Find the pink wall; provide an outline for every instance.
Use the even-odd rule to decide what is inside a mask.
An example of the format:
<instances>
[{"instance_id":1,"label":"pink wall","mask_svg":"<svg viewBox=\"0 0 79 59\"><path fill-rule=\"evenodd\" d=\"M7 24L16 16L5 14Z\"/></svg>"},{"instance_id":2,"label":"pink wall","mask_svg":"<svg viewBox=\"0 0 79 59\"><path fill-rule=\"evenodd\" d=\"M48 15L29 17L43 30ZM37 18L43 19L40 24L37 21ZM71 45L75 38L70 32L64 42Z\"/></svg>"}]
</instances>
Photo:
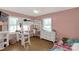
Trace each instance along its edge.
<instances>
[{"instance_id":1,"label":"pink wall","mask_svg":"<svg viewBox=\"0 0 79 59\"><path fill-rule=\"evenodd\" d=\"M79 38L79 8L74 8L72 9L63 11L55 13L45 15L37 17L35 18L39 19L45 17L50 17L48 16L52 17L53 23L53 29L55 29L56 30L58 35L56 36L59 38L65 37L74 38Z\"/></svg>"},{"instance_id":2,"label":"pink wall","mask_svg":"<svg viewBox=\"0 0 79 59\"><path fill-rule=\"evenodd\" d=\"M64 36L66 37L75 38L79 38L79 8L74 9L60 12L55 14L52 16L53 24L53 28L57 30L56 31L58 32L58 37L60 37L60 38Z\"/></svg>"}]
</instances>

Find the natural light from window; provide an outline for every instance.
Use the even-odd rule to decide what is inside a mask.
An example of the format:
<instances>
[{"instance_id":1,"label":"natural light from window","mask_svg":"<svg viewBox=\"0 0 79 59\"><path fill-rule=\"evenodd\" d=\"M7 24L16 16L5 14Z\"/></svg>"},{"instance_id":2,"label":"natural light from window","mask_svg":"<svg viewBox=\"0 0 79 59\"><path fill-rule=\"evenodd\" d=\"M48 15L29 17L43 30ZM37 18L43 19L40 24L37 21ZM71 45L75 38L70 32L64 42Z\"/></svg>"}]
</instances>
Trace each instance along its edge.
<instances>
[{"instance_id":1,"label":"natural light from window","mask_svg":"<svg viewBox=\"0 0 79 59\"><path fill-rule=\"evenodd\" d=\"M52 23L51 18L46 18L44 19L43 20L43 30L50 31L52 30L52 25L51 27Z\"/></svg>"},{"instance_id":2,"label":"natural light from window","mask_svg":"<svg viewBox=\"0 0 79 59\"><path fill-rule=\"evenodd\" d=\"M19 23L17 22L19 22L19 18L10 16L9 19L9 32L16 32L16 30L22 31L21 30L21 28ZM23 22L22 26L23 24L23 31L28 31L30 27L31 26L26 23L28 22Z\"/></svg>"},{"instance_id":3,"label":"natural light from window","mask_svg":"<svg viewBox=\"0 0 79 59\"><path fill-rule=\"evenodd\" d=\"M14 17L11 17L10 15L9 20L9 32L15 32L17 27L16 28L17 24L18 18Z\"/></svg>"}]
</instances>

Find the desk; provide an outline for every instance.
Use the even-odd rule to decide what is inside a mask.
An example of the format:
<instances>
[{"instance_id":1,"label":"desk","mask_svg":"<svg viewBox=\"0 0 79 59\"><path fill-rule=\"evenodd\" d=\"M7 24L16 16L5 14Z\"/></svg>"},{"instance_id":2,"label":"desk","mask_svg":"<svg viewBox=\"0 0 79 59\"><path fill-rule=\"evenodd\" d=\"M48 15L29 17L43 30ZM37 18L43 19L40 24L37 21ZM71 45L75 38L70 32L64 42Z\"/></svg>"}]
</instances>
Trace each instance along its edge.
<instances>
[{"instance_id":1,"label":"desk","mask_svg":"<svg viewBox=\"0 0 79 59\"><path fill-rule=\"evenodd\" d=\"M13 44L17 42L18 41L19 41L17 37L19 36L17 36L18 32L10 32L8 33L9 35L9 40L10 44Z\"/></svg>"},{"instance_id":2,"label":"desk","mask_svg":"<svg viewBox=\"0 0 79 59\"><path fill-rule=\"evenodd\" d=\"M9 31L0 31L0 50L1 50L8 46L9 45L8 32Z\"/></svg>"}]
</instances>

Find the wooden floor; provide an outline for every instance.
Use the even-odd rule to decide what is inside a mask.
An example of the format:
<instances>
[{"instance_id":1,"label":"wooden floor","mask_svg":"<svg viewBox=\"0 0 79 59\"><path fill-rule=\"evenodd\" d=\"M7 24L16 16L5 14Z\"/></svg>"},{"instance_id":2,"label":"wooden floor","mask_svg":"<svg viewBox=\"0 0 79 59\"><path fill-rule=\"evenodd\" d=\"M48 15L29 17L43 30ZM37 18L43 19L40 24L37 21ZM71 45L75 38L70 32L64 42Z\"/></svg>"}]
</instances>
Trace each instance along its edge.
<instances>
[{"instance_id":1,"label":"wooden floor","mask_svg":"<svg viewBox=\"0 0 79 59\"><path fill-rule=\"evenodd\" d=\"M48 49L53 47L53 43L49 41L42 39L41 39L37 37L32 37L31 40L31 46L28 46L26 43L26 48L23 48L20 43L21 42L18 42L14 44L10 44L9 46L2 50L3 51L48 51Z\"/></svg>"}]
</instances>

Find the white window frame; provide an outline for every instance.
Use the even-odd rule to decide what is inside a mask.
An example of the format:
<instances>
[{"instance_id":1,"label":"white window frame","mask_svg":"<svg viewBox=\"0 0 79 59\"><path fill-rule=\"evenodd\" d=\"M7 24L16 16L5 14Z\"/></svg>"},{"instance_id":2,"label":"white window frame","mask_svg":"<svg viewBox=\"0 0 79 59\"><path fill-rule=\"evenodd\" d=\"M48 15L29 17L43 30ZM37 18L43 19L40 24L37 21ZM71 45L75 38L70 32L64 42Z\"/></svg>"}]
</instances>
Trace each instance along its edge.
<instances>
[{"instance_id":1,"label":"white window frame","mask_svg":"<svg viewBox=\"0 0 79 59\"><path fill-rule=\"evenodd\" d=\"M11 18L16 18L18 22L19 18L18 17L10 16L9 15L8 26L8 31L11 32L15 32L17 29L17 21L16 24L10 24L10 18L13 17ZM10 31L10 26L16 26L16 30L14 31Z\"/></svg>"},{"instance_id":2,"label":"white window frame","mask_svg":"<svg viewBox=\"0 0 79 59\"><path fill-rule=\"evenodd\" d=\"M52 18L50 17L46 18L43 18L42 23L42 29L48 31L52 31ZM50 29L51 30L48 30L44 29L44 20L46 19L50 19L51 20Z\"/></svg>"}]
</instances>

